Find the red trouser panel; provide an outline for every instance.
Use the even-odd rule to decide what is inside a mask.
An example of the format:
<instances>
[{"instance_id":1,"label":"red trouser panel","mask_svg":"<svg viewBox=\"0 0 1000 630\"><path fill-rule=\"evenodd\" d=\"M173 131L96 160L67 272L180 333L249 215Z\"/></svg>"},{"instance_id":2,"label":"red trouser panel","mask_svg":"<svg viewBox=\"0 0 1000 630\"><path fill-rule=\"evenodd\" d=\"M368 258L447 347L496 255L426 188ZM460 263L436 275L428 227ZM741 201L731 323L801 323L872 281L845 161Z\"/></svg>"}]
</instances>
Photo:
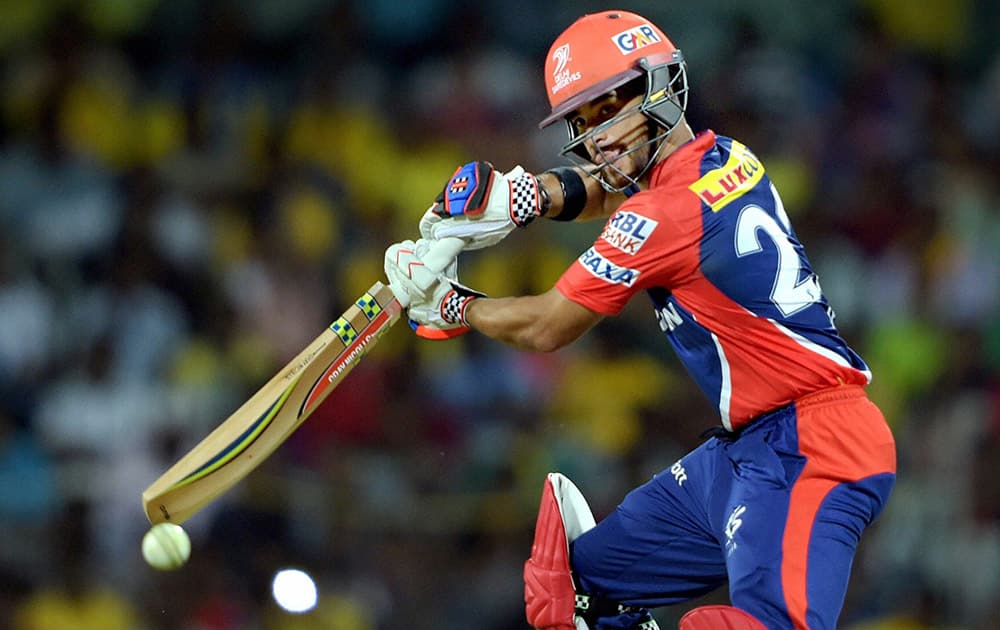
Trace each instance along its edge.
<instances>
[{"instance_id":1,"label":"red trouser panel","mask_svg":"<svg viewBox=\"0 0 1000 630\"><path fill-rule=\"evenodd\" d=\"M828 494L841 483L849 483L883 473L896 473L895 444L890 430L878 408L866 398L862 387L846 386L813 394L796 401L799 452L807 458L807 463L792 488L782 547L782 586L788 611L797 629L807 629L806 616L808 609L807 586L807 564L810 537L817 512ZM859 404L843 405L845 399L853 399Z\"/></svg>"}]
</instances>

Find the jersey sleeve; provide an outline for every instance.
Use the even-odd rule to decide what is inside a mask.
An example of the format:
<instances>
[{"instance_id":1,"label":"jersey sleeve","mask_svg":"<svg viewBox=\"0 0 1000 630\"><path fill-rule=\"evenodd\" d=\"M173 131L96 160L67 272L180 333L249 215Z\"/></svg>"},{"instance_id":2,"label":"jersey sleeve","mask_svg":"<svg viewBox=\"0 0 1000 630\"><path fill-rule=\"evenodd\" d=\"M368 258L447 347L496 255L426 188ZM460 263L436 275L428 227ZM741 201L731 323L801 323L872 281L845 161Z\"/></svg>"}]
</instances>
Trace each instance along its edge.
<instances>
[{"instance_id":1,"label":"jersey sleeve","mask_svg":"<svg viewBox=\"0 0 1000 630\"><path fill-rule=\"evenodd\" d=\"M671 288L691 271L692 247L695 267L697 263L697 234L700 230L700 221L696 227L684 219L685 215L670 211L690 204L689 200L678 198L675 203L661 195L644 192L632 196L609 218L595 242L573 262L556 283L556 288L568 299L604 315L617 315L636 292L656 286Z\"/></svg>"}]
</instances>

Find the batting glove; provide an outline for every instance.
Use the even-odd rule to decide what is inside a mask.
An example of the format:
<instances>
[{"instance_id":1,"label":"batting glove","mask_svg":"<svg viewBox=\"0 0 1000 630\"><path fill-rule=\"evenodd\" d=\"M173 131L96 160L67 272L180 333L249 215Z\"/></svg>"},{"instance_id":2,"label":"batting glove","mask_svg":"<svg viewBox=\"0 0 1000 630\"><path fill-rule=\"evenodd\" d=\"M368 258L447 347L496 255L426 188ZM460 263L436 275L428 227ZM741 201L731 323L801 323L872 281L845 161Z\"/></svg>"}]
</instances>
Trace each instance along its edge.
<instances>
[{"instance_id":1,"label":"batting glove","mask_svg":"<svg viewBox=\"0 0 1000 630\"><path fill-rule=\"evenodd\" d=\"M424 263L423 259L429 248L428 241L421 239L416 242L408 240L390 246L385 253L384 268L393 290L397 295L405 294L409 298L408 315L411 327L419 336L430 339L447 339L466 333L470 328L465 318L466 310L471 300L486 296L457 282L457 260L453 260L441 273L434 273Z\"/></svg>"},{"instance_id":2,"label":"batting glove","mask_svg":"<svg viewBox=\"0 0 1000 630\"><path fill-rule=\"evenodd\" d=\"M458 237L466 240L465 250L481 249L498 243L517 227L525 227L547 210L547 196L534 175L526 172L519 166L506 173L496 171L489 162L474 161L458 168L434 203L424 214L419 225L421 236L426 239L440 239L446 237Z\"/></svg>"}]
</instances>

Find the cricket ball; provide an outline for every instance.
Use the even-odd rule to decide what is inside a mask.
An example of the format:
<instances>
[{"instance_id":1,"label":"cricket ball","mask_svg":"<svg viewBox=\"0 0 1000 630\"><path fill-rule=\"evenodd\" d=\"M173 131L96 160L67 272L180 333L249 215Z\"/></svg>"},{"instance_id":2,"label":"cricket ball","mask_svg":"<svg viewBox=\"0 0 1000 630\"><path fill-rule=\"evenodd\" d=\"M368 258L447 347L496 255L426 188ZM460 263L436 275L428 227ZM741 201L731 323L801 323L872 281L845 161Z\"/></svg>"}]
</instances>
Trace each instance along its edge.
<instances>
[{"instance_id":1,"label":"cricket ball","mask_svg":"<svg viewBox=\"0 0 1000 630\"><path fill-rule=\"evenodd\" d=\"M165 571L177 569L184 565L190 556L191 546L190 538L183 528L173 523L165 522L153 526L144 536L142 542L142 554L147 563L154 568Z\"/></svg>"}]
</instances>

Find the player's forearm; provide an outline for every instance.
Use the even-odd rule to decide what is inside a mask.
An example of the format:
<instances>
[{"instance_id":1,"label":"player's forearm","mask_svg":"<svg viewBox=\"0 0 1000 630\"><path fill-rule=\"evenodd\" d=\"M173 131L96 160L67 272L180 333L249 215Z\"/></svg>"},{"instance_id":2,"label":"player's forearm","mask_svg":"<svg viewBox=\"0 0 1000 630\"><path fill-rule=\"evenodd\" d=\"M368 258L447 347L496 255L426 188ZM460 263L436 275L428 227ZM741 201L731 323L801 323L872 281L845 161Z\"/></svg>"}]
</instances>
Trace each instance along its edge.
<instances>
[{"instance_id":1,"label":"player's forearm","mask_svg":"<svg viewBox=\"0 0 1000 630\"><path fill-rule=\"evenodd\" d=\"M542 315L540 300L537 295L512 298L487 298L477 299L470 303L466 313L466 320L473 328L493 339L506 343L522 350L539 351L554 351L553 341L546 339L538 325Z\"/></svg>"},{"instance_id":2,"label":"player's forearm","mask_svg":"<svg viewBox=\"0 0 1000 630\"><path fill-rule=\"evenodd\" d=\"M586 193L586 202L583 208L573 221L584 221L601 218L605 218L611 215L625 199L625 195L608 193L596 179L586 174L579 168L574 168L584 186ZM557 176L551 172L547 171L538 176L539 181L548 193L552 203L544 216L549 219L559 220L565 208L565 191Z\"/></svg>"},{"instance_id":3,"label":"player's forearm","mask_svg":"<svg viewBox=\"0 0 1000 630\"><path fill-rule=\"evenodd\" d=\"M548 313L545 296L525 296L502 298L482 298L474 300L469 304L465 319L473 328L489 337L522 350L541 352L550 352L565 346L579 336L546 324L546 317Z\"/></svg>"}]
</instances>

